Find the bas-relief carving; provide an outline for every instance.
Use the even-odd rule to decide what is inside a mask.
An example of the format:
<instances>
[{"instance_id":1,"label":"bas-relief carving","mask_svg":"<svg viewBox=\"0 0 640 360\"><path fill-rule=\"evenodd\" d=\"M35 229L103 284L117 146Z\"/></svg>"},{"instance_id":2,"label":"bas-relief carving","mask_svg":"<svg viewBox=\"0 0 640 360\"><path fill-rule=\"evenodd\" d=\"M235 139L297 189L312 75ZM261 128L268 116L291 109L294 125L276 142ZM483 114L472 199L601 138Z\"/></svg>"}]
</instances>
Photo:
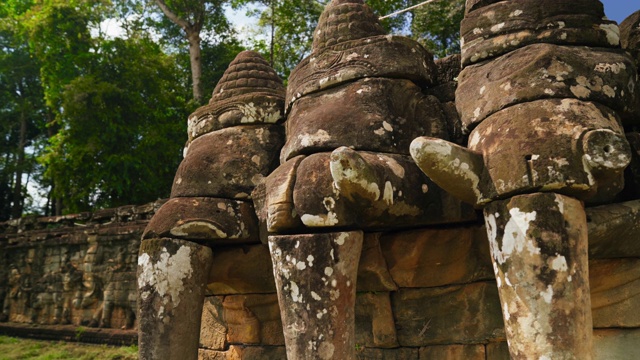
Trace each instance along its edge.
<instances>
[{"instance_id":1,"label":"bas-relief carving","mask_svg":"<svg viewBox=\"0 0 640 360\"><path fill-rule=\"evenodd\" d=\"M114 308L122 308L125 314L125 320L116 321L124 329L134 328L137 292L135 284L135 266L139 244L138 239L130 239L118 243L100 241L96 235L90 235L86 244L54 245L39 244L32 248L20 247L5 249L9 259L17 259L9 265L5 290L6 294L2 300L2 321L43 325L83 325L93 327L111 327Z\"/></svg>"}]
</instances>

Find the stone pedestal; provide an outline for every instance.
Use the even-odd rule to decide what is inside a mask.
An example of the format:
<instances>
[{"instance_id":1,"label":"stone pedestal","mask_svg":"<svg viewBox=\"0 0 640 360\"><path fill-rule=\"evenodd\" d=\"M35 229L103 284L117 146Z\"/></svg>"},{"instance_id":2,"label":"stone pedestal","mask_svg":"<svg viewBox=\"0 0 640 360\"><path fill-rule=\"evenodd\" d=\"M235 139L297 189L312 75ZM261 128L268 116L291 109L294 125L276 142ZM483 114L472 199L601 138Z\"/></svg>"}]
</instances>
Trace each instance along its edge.
<instances>
[{"instance_id":1,"label":"stone pedestal","mask_svg":"<svg viewBox=\"0 0 640 360\"><path fill-rule=\"evenodd\" d=\"M165 238L142 241L140 249L138 263L139 318L139 357L144 360L197 359L200 328L205 289L213 256L211 248L187 241Z\"/></svg>"},{"instance_id":2,"label":"stone pedestal","mask_svg":"<svg viewBox=\"0 0 640 360\"><path fill-rule=\"evenodd\" d=\"M363 242L363 233L360 231L317 234L270 236L269 242L282 320L288 359L303 359L307 360L320 359L356 360L355 331L355 295L358 264Z\"/></svg>"},{"instance_id":3,"label":"stone pedestal","mask_svg":"<svg viewBox=\"0 0 640 360\"><path fill-rule=\"evenodd\" d=\"M551 359L555 360L572 359L591 359L592 339L592 320L588 271L587 232L586 216L581 202L572 198L552 193L535 193L493 202L485 207L484 212L509 347L512 359Z\"/></svg>"}]
</instances>

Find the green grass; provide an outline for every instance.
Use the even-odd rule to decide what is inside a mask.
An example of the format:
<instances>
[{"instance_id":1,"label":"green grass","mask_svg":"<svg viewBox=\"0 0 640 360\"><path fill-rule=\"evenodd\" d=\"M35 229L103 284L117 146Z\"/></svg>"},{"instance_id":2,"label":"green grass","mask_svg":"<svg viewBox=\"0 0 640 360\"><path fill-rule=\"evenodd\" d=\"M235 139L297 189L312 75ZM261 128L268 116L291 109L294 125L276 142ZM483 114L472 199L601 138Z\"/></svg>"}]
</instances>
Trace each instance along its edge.
<instances>
[{"instance_id":1,"label":"green grass","mask_svg":"<svg viewBox=\"0 0 640 360\"><path fill-rule=\"evenodd\" d=\"M134 345L127 347L115 347L104 345L94 345L74 343L41 341L28 339L21 339L4 336L0 336L0 360L12 360L16 359L35 360L138 360L138 348Z\"/></svg>"}]
</instances>

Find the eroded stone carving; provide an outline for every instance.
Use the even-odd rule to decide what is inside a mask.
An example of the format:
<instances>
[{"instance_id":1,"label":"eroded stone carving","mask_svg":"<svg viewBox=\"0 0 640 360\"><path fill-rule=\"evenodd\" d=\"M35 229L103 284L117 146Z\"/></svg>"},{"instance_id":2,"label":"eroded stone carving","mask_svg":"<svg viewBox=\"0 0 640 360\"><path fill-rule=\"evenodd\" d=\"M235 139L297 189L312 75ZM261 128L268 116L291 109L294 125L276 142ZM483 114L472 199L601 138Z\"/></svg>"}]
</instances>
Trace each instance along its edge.
<instances>
[{"instance_id":1,"label":"eroded stone carving","mask_svg":"<svg viewBox=\"0 0 640 360\"><path fill-rule=\"evenodd\" d=\"M189 139L185 148L184 159L177 170L170 198L157 212L145 229L137 263L137 285L139 293L140 327L139 343L141 359L194 359L198 357L198 344L202 311L206 286L209 281L213 255L211 247L229 244L246 244L259 242L258 225L250 194L276 166L277 156L284 141L284 128L278 124L283 115L284 87L275 72L258 53L246 51L239 54L229 67L215 89L209 104L202 107L189 117ZM119 304L124 306L129 299L121 289L109 289L105 293L105 312ZM130 272L115 272L112 274L127 277Z\"/></svg>"},{"instance_id":2,"label":"eroded stone carving","mask_svg":"<svg viewBox=\"0 0 640 360\"><path fill-rule=\"evenodd\" d=\"M582 201L597 202L611 201L624 187L623 172L631 160L630 146L625 138L620 114L632 114L636 93L637 69L628 55L615 49L619 44L619 32L614 22L605 19L601 2L595 1L556 2L552 1L470 1L461 30L464 41L462 56L463 69L456 95L462 122L470 134L467 148L439 139L424 137L416 139L411 146L411 153L420 167L432 180L460 198L479 207L483 207L511 356L515 359L591 359L592 326L587 269L587 224ZM613 50L559 46L577 44L613 48Z\"/></svg>"},{"instance_id":3,"label":"eroded stone carving","mask_svg":"<svg viewBox=\"0 0 640 360\"><path fill-rule=\"evenodd\" d=\"M386 35L372 11L362 0L335 0L327 5L316 28L312 53L292 71L287 92L287 138L280 157L281 165L252 194L262 226L273 235L268 239L273 261L288 357L292 359L355 359L354 310L356 271L362 245L362 231L373 231L431 224L456 223L475 219L475 212L448 195L419 171L409 156L409 143L417 134L448 139L450 127L438 97L422 93L423 87L433 85L437 80L437 69L430 54L415 41L401 37Z\"/></svg>"}]
</instances>

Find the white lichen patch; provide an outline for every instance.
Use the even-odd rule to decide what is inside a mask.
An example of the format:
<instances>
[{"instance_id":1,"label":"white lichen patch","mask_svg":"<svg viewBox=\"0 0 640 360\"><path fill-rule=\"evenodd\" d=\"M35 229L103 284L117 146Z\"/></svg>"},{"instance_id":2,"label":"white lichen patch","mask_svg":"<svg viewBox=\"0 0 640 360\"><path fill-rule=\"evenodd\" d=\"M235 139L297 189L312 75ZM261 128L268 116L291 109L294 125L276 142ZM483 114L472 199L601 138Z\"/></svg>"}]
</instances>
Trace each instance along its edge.
<instances>
[{"instance_id":1,"label":"white lichen patch","mask_svg":"<svg viewBox=\"0 0 640 360\"><path fill-rule=\"evenodd\" d=\"M615 74L619 74L621 71L626 70L626 65L623 63L619 62L617 63L599 63L595 65L594 71L598 72L603 73L611 72Z\"/></svg>"},{"instance_id":2,"label":"white lichen patch","mask_svg":"<svg viewBox=\"0 0 640 360\"><path fill-rule=\"evenodd\" d=\"M489 214L486 218L486 222L490 240L491 253L498 264L504 264L515 252L520 253L526 250L532 254L540 254L540 248L527 235L531 222L535 220L537 214L535 211L531 212L523 212L518 208L514 208L509 211L511 217L505 226L501 247L497 240L497 225L495 215Z\"/></svg>"},{"instance_id":3,"label":"white lichen patch","mask_svg":"<svg viewBox=\"0 0 640 360\"><path fill-rule=\"evenodd\" d=\"M319 301L321 300L321 298L315 291L311 291L311 296L314 300Z\"/></svg>"},{"instance_id":4,"label":"white lichen patch","mask_svg":"<svg viewBox=\"0 0 640 360\"><path fill-rule=\"evenodd\" d=\"M345 241L349 236L349 234L347 233L341 233L334 241L337 245L341 246L344 245Z\"/></svg>"},{"instance_id":5,"label":"white lichen patch","mask_svg":"<svg viewBox=\"0 0 640 360\"><path fill-rule=\"evenodd\" d=\"M519 9L518 9L514 11L509 14L509 17L517 17L523 14L523 11Z\"/></svg>"},{"instance_id":6,"label":"white lichen patch","mask_svg":"<svg viewBox=\"0 0 640 360\"><path fill-rule=\"evenodd\" d=\"M180 304L180 295L185 289L185 281L189 279L193 272L191 261L191 249L187 246L181 246L174 255L169 254L167 249L163 247L159 256L159 259L155 264L147 253L140 255L138 259L138 288L151 287L162 300L162 304L165 306L170 304L173 309ZM142 300L146 300L151 294L145 291L141 295ZM164 306L158 316L164 317Z\"/></svg>"},{"instance_id":7,"label":"white lichen patch","mask_svg":"<svg viewBox=\"0 0 640 360\"><path fill-rule=\"evenodd\" d=\"M620 32L619 27L615 24L602 24L599 26L601 30L605 31L607 37L607 41L608 41L610 45L617 46L620 44Z\"/></svg>"},{"instance_id":8,"label":"white lichen patch","mask_svg":"<svg viewBox=\"0 0 640 360\"><path fill-rule=\"evenodd\" d=\"M319 129L316 133L312 134L307 133L298 135L298 139L301 146L308 147L320 144L329 141L331 137L325 130Z\"/></svg>"},{"instance_id":9,"label":"white lichen patch","mask_svg":"<svg viewBox=\"0 0 640 360\"><path fill-rule=\"evenodd\" d=\"M552 257L550 260L550 267L554 270L560 272L567 272L568 268L568 265L565 257L561 255L556 254L556 256Z\"/></svg>"},{"instance_id":10,"label":"white lichen patch","mask_svg":"<svg viewBox=\"0 0 640 360\"><path fill-rule=\"evenodd\" d=\"M322 214L318 215L304 214L300 217L304 225L312 227L332 226L337 225L339 221L335 212L329 212L326 215Z\"/></svg>"},{"instance_id":11,"label":"white lichen patch","mask_svg":"<svg viewBox=\"0 0 640 360\"><path fill-rule=\"evenodd\" d=\"M210 222L206 221L189 221L191 222L184 223L171 228L170 233L175 236L180 237L187 237L191 235L198 235L207 234L213 238L224 239L228 237L228 235L225 231L214 224Z\"/></svg>"},{"instance_id":12,"label":"white lichen patch","mask_svg":"<svg viewBox=\"0 0 640 360\"><path fill-rule=\"evenodd\" d=\"M551 285L548 285L547 289L546 290L541 292L540 294L546 303L551 304L553 297L554 293L553 289Z\"/></svg>"},{"instance_id":13,"label":"white lichen patch","mask_svg":"<svg viewBox=\"0 0 640 360\"><path fill-rule=\"evenodd\" d=\"M390 181L386 181L385 186L383 194L383 200L388 206L393 205L394 199L394 192L393 187Z\"/></svg>"},{"instance_id":14,"label":"white lichen patch","mask_svg":"<svg viewBox=\"0 0 640 360\"><path fill-rule=\"evenodd\" d=\"M296 302L303 303L303 297L299 290L299 288L297 284L293 281L291 281L290 284L289 288L291 297L293 302Z\"/></svg>"},{"instance_id":15,"label":"white lichen patch","mask_svg":"<svg viewBox=\"0 0 640 360\"><path fill-rule=\"evenodd\" d=\"M334 272L333 268L329 267L325 267L324 272L326 276L332 276L333 272Z\"/></svg>"},{"instance_id":16,"label":"white lichen patch","mask_svg":"<svg viewBox=\"0 0 640 360\"><path fill-rule=\"evenodd\" d=\"M504 22L492 26L490 30L494 33L498 32L499 31L504 28L505 24Z\"/></svg>"}]
</instances>

